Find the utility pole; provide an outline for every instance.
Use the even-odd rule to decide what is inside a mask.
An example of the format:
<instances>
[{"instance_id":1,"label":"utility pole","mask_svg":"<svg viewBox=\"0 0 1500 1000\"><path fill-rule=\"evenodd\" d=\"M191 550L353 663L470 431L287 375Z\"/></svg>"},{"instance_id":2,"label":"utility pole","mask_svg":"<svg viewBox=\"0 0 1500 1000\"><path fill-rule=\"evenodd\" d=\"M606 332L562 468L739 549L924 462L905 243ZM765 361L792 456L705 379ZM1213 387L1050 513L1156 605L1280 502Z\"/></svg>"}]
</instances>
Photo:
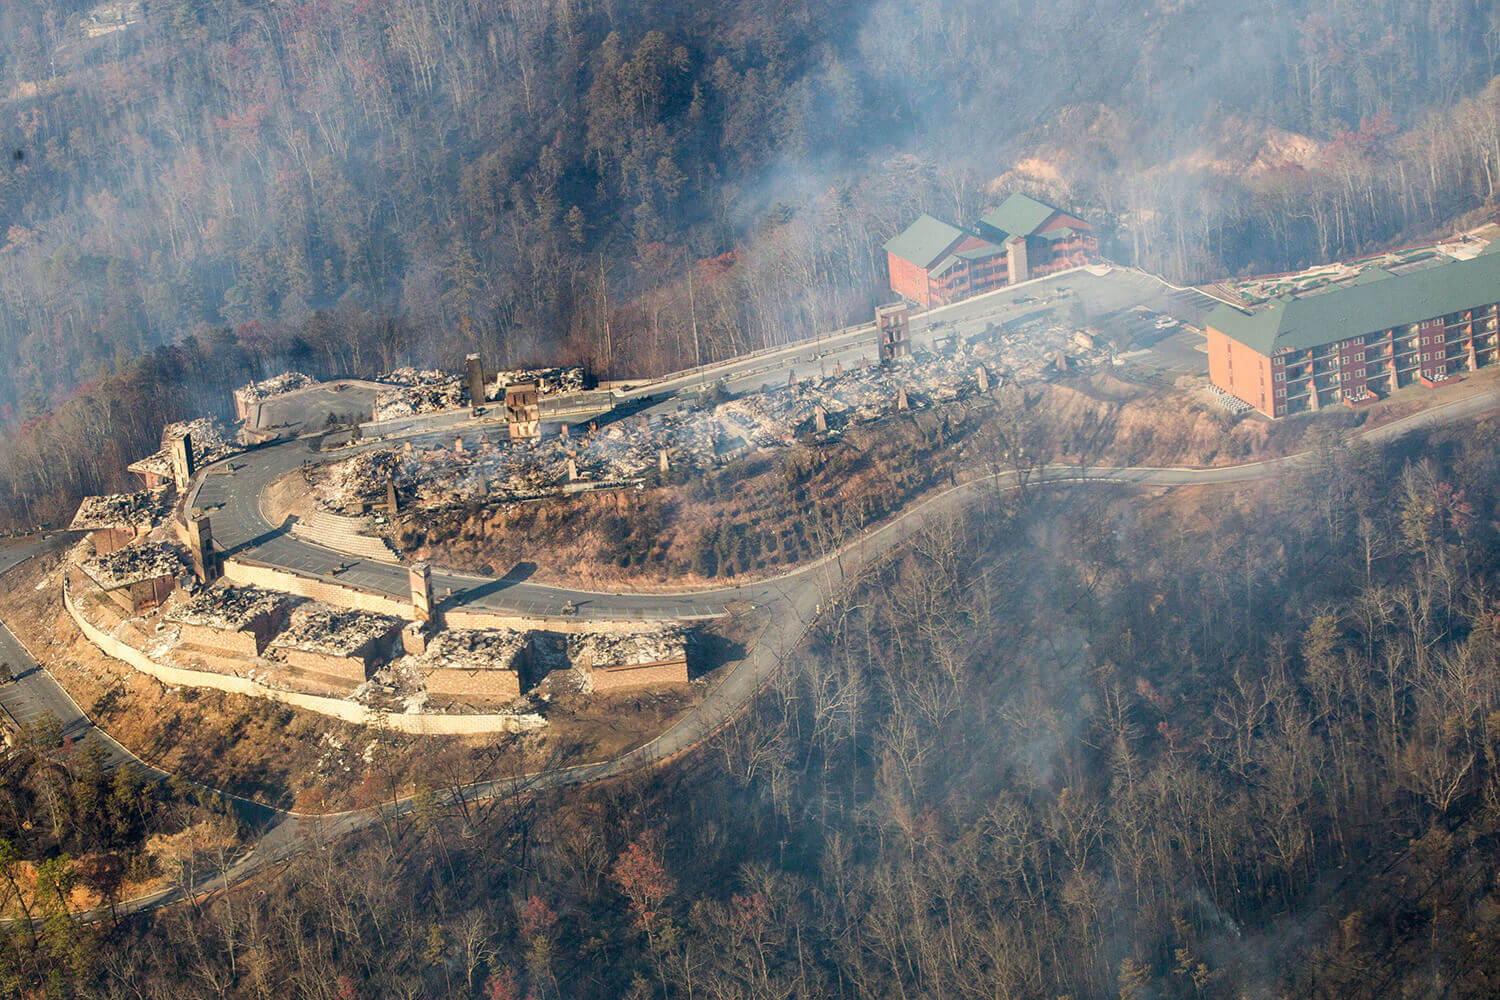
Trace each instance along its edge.
<instances>
[{"instance_id":1,"label":"utility pole","mask_svg":"<svg viewBox=\"0 0 1500 1000\"><path fill-rule=\"evenodd\" d=\"M688 287L690 303L690 311L691 325L695 348L695 367L702 368L701 350L696 315L693 275L694 268L690 260L688 267Z\"/></svg>"},{"instance_id":2,"label":"utility pole","mask_svg":"<svg viewBox=\"0 0 1500 1000\"><path fill-rule=\"evenodd\" d=\"M611 333L609 316L606 277L602 252L599 256L599 304L604 336L604 365L606 378L610 377L612 364Z\"/></svg>"}]
</instances>

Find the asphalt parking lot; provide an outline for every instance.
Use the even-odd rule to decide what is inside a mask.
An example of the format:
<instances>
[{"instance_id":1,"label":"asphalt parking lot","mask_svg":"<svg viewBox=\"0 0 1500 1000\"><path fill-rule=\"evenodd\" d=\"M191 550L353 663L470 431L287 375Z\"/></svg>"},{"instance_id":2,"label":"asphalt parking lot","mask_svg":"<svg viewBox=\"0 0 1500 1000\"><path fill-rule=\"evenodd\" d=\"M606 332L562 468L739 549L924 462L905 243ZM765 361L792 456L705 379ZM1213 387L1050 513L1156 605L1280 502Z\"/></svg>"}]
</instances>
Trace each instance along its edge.
<instances>
[{"instance_id":1,"label":"asphalt parking lot","mask_svg":"<svg viewBox=\"0 0 1500 1000\"><path fill-rule=\"evenodd\" d=\"M1050 310L1059 323L1091 326L1115 343L1125 363L1153 371L1206 375L1208 368L1201 327L1206 318L1218 302L1194 289L1177 289L1148 274L1123 268L1113 268L1103 275L1080 271L1049 278L916 317L913 322L913 339L919 343L954 334L967 338L979 335L987 326L1017 319L1040 310ZM1165 316L1176 323L1158 325Z\"/></svg>"}]
</instances>

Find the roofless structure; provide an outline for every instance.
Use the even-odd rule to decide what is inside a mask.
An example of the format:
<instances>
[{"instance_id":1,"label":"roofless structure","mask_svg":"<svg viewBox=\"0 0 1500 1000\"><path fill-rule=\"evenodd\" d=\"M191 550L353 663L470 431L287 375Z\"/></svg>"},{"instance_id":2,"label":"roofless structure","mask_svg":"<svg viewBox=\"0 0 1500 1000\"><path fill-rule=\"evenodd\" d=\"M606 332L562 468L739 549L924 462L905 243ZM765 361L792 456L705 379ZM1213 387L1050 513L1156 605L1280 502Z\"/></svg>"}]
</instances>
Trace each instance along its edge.
<instances>
[{"instance_id":1,"label":"roofless structure","mask_svg":"<svg viewBox=\"0 0 1500 1000\"><path fill-rule=\"evenodd\" d=\"M1088 223L1025 195L1014 194L980 218L972 229L961 228L925 213L886 245L892 291L925 307L948 304L978 294L1045 275L1081 263L1097 252L1097 242Z\"/></svg>"},{"instance_id":2,"label":"roofless structure","mask_svg":"<svg viewBox=\"0 0 1500 1000\"><path fill-rule=\"evenodd\" d=\"M1497 361L1497 305L1500 301L1500 252L1487 252L1471 260L1446 263L1424 270L1397 275L1373 266L1343 287L1294 298L1285 295L1252 312L1221 305L1206 320L1211 382L1271 418L1314 411L1335 403L1362 405L1409 384L1438 385L1462 370L1473 370Z\"/></svg>"}]
</instances>

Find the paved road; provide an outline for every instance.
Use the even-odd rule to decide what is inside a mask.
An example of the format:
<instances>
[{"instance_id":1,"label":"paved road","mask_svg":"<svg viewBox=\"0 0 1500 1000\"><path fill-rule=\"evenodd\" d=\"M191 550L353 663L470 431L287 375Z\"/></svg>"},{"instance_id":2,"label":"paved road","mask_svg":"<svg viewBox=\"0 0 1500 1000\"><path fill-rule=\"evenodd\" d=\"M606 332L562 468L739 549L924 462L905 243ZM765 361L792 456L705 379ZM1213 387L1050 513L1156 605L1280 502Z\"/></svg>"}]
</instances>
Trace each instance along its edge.
<instances>
[{"instance_id":1,"label":"paved road","mask_svg":"<svg viewBox=\"0 0 1500 1000\"><path fill-rule=\"evenodd\" d=\"M672 758L698 744L743 708L798 646L817 615L843 592L847 582L925 527L942 521L985 493L1016 487L1015 475L1007 472L958 485L870 532L840 552L779 579L732 591L756 596L769 613L769 624L741 660L709 691L698 708L655 739L610 761L479 783L461 791L467 801L579 784L613 777ZM287 859L314 843L326 842L412 811L413 801L406 799L377 807L328 816L307 816L269 809L258 840L225 872L203 879L191 888L192 893L213 892ZM1240 483L1281 474L1308 460L1301 455L1216 469L1050 466L1031 481L1036 488L1073 482L1098 481L1151 486L1193 486ZM1365 439L1378 443L1393 440L1416 429L1456 422L1500 408L1500 390L1488 390L1418 413L1365 433ZM188 890L176 887L123 904L120 912L142 911L184 899ZM637 595L635 599L668 607L687 595ZM0 554L0 570L21 559Z\"/></svg>"},{"instance_id":2,"label":"paved road","mask_svg":"<svg viewBox=\"0 0 1500 1000\"><path fill-rule=\"evenodd\" d=\"M265 521L258 500L267 485L306 463L333 462L379 442L326 454L315 451L306 441L291 441L253 451L219 463L204 478L193 503L211 513L215 541L225 552L400 598L409 596L406 571L399 566L361 559L298 538ZM1176 289L1143 272L1116 268L1101 276L1079 269L923 313L913 320L913 341L930 348L935 338L976 335L985 326L1078 300L1095 321L1132 322L1149 331L1151 323L1138 317L1141 311L1169 313L1186 322L1199 323L1214 303L1199 292ZM519 615L556 616L570 606L584 619L686 620L718 617L731 601L762 605L777 598L776 586L761 584L677 594L606 593L541 585L518 579L495 580L449 572L434 573L435 595L454 604ZM689 395L722 378L731 392L750 391L765 383L784 384L792 373L831 372L836 364L852 367L873 357L873 326L864 326L645 384L619 394L626 404L637 403L647 413L675 409ZM477 421L462 410L406 419L379 428L388 437L399 435L418 443L449 442L456 435L498 430L504 425L493 415Z\"/></svg>"},{"instance_id":3,"label":"paved road","mask_svg":"<svg viewBox=\"0 0 1500 1000\"><path fill-rule=\"evenodd\" d=\"M49 715L62 727L62 735L74 739L96 739L101 735L56 681L38 665L29 652L9 630L0 625L0 661L8 664L16 680L0 686L0 706L15 724L23 726L34 723ZM36 540L0 552L0 573L4 573L50 547L47 542ZM123 749L109 739L104 745L115 761L123 760Z\"/></svg>"},{"instance_id":4,"label":"paved road","mask_svg":"<svg viewBox=\"0 0 1500 1000\"><path fill-rule=\"evenodd\" d=\"M1180 331L1180 327L1159 331L1153 326L1158 313L1198 327L1218 302L1196 290L1175 288L1156 277L1134 269L1114 267L1103 275L1081 269L1043 278L914 315L910 327L914 347L932 349L937 341L957 335L966 339L979 335L985 328L1041 311L1058 310L1065 316L1077 301L1088 322L1125 344L1144 350ZM836 364L848 369L876 359L874 326L865 324L701 370L678 373L620 394L626 400L668 396L650 407L650 412L675 407L680 399L723 379L731 394L785 384L793 373L802 378L833 373ZM1140 356L1148 363L1159 363L1148 351ZM1199 366L1206 370L1206 354Z\"/></svg>"}]
</instances>

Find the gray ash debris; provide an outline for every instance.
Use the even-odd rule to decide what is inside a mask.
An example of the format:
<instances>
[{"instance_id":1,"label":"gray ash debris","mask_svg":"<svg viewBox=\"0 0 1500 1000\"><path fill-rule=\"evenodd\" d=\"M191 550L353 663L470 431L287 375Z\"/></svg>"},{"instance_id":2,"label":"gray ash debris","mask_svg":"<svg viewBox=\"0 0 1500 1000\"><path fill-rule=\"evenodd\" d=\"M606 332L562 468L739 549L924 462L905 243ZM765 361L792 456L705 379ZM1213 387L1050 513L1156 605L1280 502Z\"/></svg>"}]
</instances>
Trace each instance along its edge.
<instances>
[{"instance_id":1,"label":"gray ash debris","mask_svg":"<svg viewBox=\"0 0 1500 1000\"><path fill-rule=\"evenodd\" d=\"M169 542L149 542L125 547L106 555L91 557L83 562L82 567L103 589L110 590L149 580L182 575L188 571L188 563L183 550Z\"/></svg>"},{"instance_id":2,"label":"gray ash debris","mask_svg":"<svg viewBox=\"0 0 1500 1000\"><path fill-rule=\"evenodd\" d=\"M439 668L469 670L519 670L526 652L530 633L511 629L493 629L473 630L451 629L437 632L429 642L425 652L414 659L419 667L425 669Z\"/></svg>"},{"instance_id":3,"label":"gray ash debris","mask_svg":"<svg viewBox=\"0 0 1500 1000\"><path fill-rule=\"evenodd\" d=\"M234 391L235 402L242 402L247 405L266 400L318 384L316 380L300 372L288 371L268 379L253 382Z\"/></svg>"},{"instance_id":4,"label":"gray ash debris","mask_svg":"<svg viewBox=\"0 0 1500 1000\"><path fill-rule=\"evenodd\" d=\"M690 630L684 627L670 625L645 631L624 633L590 632L569 635L566 640L568 658L575 667L586 669L600 669L625 666L639 666L678 662L686 659Z\"/></svg>"},{"instance_id":5,"label":"gray ash debris","mask_svg":"<svg viewBox=\"0 0 1500 1000\"><path fill-rule=\"evenodd\" d=\"M408 367L383 374L375 380L388 386L378 392L374 417L376 421L392 420L427 413L457 408L463 405L465 399L462 381L458 376L438 370L425 370Z\"/></svg>"},{"instance_id":6,"label":"gray ash debris","mask_svg":"<svg viewBox=\"0 0 1500 1000\"><path fill-rule=\"evenodd\" d=\"M499 432L467 438L463 447L447 445L412 450L389 448L364 453L320 471L315 494L324 508L345 514L384 505L388 481L395 480L403 507L411 502L430 513L472 503L517 502L555 495L568 490L632 485L660 472L663 452L669 468L706 468L721 463L746 447L764 450L783 449L809 433L837 436L848 423L878 420L896 412L903 389L909 409L919 410L979 393L976 357L920 355L888 368L867 367L742 396L706 410L684 408L674 413L630 416L599 428L522 444L510 442ZM990 364L992 386L1001 379ZM817 428L820 410L826 431Z\"/></svg>"},{"instance_id":7,"label":"gray ash debris","mask_svg":"<svg viewBox=\"0 0 1500 1000\"><path fill-rule=\"evenodd\" d=\"M275 614L298 599L288 594L251 587L226 586L201 590L165 616L168 621L184 624L199 625L233 631L243 628L262 616Z\"/></svg>"},{"instance_id":8,"label":"gray ash debris","mask_svg":"<svg viewBox=\"0 0 1500 1000\"><path fill-rule=\"evenodd\" d=\"M510 370L497 372L487 394L489 400L503 400L505 386L518 383L537 382L541 396L584 391L586 384L586 375L583 367L549 367L551 368Z\"/></svg>"},{"instance_id":9,"label":"gray ash debris","mask_svg":"<svg viewBox=\"0 0 1500 1000\"><path fill-rule=\"evenodd\" d=\"M70 526L74 530L91 530L116 528L145 529L153 528L165 521L172 511L172 498L165 488L126 494L114 494L84 498Z\"/></svg>"},{"instance_id":10,"label":"gray ash debris","mask_svg":"<svg viewBox=\"0 0 1500 1000\"><path fill-rule=\"evenodd\" d=\"M360 651L370 643L388 639L405 624L402 620L390 616L335 607L319 603L307 603L292 612L288 626L273 642L273 646L338 656L348 656Z\"/></svg>"},{"instance_id":11,"label":"gray ash debris","mask_svg":"<svg viewBox=\"0 0 1500 1000\"><path fill-rule=\"evenodd\" d=\"M130 465L127 470L135 473L152 475L163 478L170 478L172 474L170 451L171 445L190 433L195 466L199 469L237 453L241 450L224 425L212 418L205 417L166 425L162 433L159 451Z\"/></svg>"}]
</instances>

